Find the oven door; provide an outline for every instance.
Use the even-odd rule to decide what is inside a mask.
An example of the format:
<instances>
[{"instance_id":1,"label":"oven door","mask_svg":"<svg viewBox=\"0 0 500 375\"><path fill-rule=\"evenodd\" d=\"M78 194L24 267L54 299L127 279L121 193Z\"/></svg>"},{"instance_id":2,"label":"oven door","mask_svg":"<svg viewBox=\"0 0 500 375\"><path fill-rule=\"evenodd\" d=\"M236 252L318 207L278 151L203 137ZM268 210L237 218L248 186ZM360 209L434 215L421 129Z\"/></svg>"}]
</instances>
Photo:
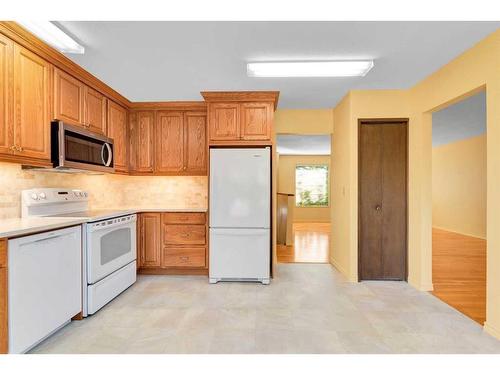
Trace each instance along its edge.
<instances>
[{"instance_id":1,"label":"oven door","mask_svg":"<svg viewBox=\"0 0 500 375\"><path fill-rule=\"evenodd\" d=\"M51 137L52 143L52 161L55 168L62 169L70 169L85 170L103 172L110 172L114 171L113 145L113 140L104 136L92 133L80 127L67 124L59 121L52 122L52 133Z\"/></svg>"},{"instance_id":2,"label":"oven door","mask_svg":"<svg viewBox=\"0 0 500 375\"><path fill-rule=\"evenodd\" d=\"M136 259L136 215L130 215L111 219L87 224L87 280L88 284L93 284L101 280L115 271L130 263Z\"/></svg>"}]
</instances>

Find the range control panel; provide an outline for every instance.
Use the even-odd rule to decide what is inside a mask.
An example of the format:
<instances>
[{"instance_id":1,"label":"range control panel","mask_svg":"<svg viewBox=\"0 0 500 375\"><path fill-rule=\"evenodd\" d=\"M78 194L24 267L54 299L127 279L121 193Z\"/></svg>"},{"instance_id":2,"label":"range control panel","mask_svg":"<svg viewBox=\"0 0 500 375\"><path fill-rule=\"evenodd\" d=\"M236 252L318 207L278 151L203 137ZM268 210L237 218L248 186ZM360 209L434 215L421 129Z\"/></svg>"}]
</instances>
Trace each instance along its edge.
<instances>
[{"instance_id":1,"label":"range control panel","mask_svg":"<svg viewBox=\"0 0 500 375\"><path fill-rule=\"evenodd\" d=\"M75 202L85 202L89 200L89 195L87 191L76 189L42 188L44 189L31 189L22 191L22 200L24 204L29 205L43 204L52 203Z\"/></svg>"}]
</instances>

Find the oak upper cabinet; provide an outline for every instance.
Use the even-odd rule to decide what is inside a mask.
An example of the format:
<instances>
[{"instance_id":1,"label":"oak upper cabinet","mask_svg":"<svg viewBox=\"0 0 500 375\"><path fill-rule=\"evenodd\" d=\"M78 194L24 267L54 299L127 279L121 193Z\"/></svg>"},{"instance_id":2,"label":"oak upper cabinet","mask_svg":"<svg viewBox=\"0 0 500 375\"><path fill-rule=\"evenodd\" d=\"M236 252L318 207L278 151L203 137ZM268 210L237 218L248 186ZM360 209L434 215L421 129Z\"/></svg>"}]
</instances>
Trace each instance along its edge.
<instances>
[{"instance_id":1,"label":"oak upper cabinet","mask_svg":"<svg viewBox=\"0 0 500 375\"><path fill-rule=\"evenodd\" d=\"M273 114L273 104L268 102L266 103L258 103L253 102L249 103L242 103L240 106L240 115L241 119L240 126L241 134L241 139L246 140L271 140L271 126Z\"/></svg>"},{"instance_id":2,"label":"oak upper cabinet","mask_svg":"<svg viewBox=\"0 0 500 375\"><path fill-rule=\"evenodd\" d=\"M84 108L85 102L85 85L74 77L56 68L55 67L54 78L54 118L72 124L85 126L85 112Z\"/></svg>"},{"instance_id":3,"label":"oak upper cabinet","mask_svg":"<svg viewBox=\"0 0 500 375\"><path fill-rule=\"evenodd\" d=\"M11 154L13 151L13 130L11 118L12 112L12 101L11 101L13 92L11 75L12 77L13 42L9 39L0 34L0 154Z\"/></svg>"},{"instance_id":4,"label":"oak upper cabinet","mask_svg":"<svg viewBox=\"0 0 500 375\"><path fill-rule=\"evenodd\" d=\"M84 124L90 131L101 134L106 134L107 116L107 101L106 97L97 91L85 86L85 94L84 107L85 109Z\"/></svg>"},{"instance_id":5,"label":"oak upper cabinet","mask_svg":"<svg viewBox=\"0 0 500 375\"><path fill-rule=\"evenodd\" d=\"M14 44L14 57L13 76L14 92L13 96L14 106L13 118L15 155L29 158L50 160L50 91L51 87L50 83L52 67L48 62L21 46Z\"/></svg>"},{"instance_id":6,"label":"oak upper cabinet","mask_svg":"<svg viewBox=\"0 0 500 375\"><path fill-rule=\"evenodd\" d=\"M235 103L214 103L209 105L209 114L210 118L209 122L210 128L210 140L236 140L240 138L239 104Z\"/></svg>"},{"instance_id":7,"label":"oak upper cabinet","mask_svg":"<svg viewBox=\"0 0 500 375\"><path fill-rule=\"evenodd\" d=\"M139 248L138 255L139 263L138 268L157 267L161 266L161 257L160 244L161 236L160 232L161 226L161 213L141 213L139 216Z\"/></svg>"},{"instance_id":8,"label":"oak upper cabinet","mask_svg":"<svg viewBox=\"0 0 500 375\"><path fill-rule=\"evenodd\" d=\"M207 171L206 117L206 112L196 111L157 111L155 159L155 173L161 174L180 175L206 175Z\"/></svg>"},{"instance_id":9,"label":"oak upper cabinet","mask_svg":"<svg viewBox=\"0 0 500 375\"><path fill-rule=\"evenodd\" d=\"M186 172L190 174L196 174L205 175L207 172L207 140L206 133L207 129L206 120L206 112L187 112L184 114L185 134L185 145L184 147L185 163L184 167Z\"/></svg>"},{"instance_id":10,"label":"oak upper cabinet","mask_svg":"<svg viewBox=\"0 0 500 375\"><path fill-rule=\"evenodd\" d=\"M155 172L166 173L175 173L185 171L184 158L184 121L182 112L164 111L157 112L156 136L155 134L156 141L155 156L156 156L155 165Z\"/></svg>"},{"instance_id":11,"label":"oak upper cabinet","mask_svg":"<svg viewBox=\"0 0 500 375\"><path fill-rule=\"evenodd\" d=\"M270 144L272 141L272 127L274 111L277 103L279 92L271 91L259 91L257 92L202 92L202 95L208 104L208 129L209 144L214 145L221 145Z\"/></svg>"},{"instance_id":12,"label":"oak upper cabinet","mask_svg":"<svg viewBox=\"0 0 500 375\"><path fill-rule=\"evenodd\" d=\"M114 143L114 161L115 171L120 172L128 172L128 167L129 163L128 156L128 141L127 110L121 106L110 100L109 99L107 109L107 136L113 139Z\"/></svg>"},{"instance_id":13,"label":"oak upper cabinet","mask_svg":"<svg viewBox=\"0 0 500 375\"><path fill-rule=\"evenodd\" d=\"M153 141L155 124L154 126L155 112L153 111L139 111L130 113L130 162L131 172L141 174L151 174L154 170L154 145Z\"/></svg>"}]
</instances>

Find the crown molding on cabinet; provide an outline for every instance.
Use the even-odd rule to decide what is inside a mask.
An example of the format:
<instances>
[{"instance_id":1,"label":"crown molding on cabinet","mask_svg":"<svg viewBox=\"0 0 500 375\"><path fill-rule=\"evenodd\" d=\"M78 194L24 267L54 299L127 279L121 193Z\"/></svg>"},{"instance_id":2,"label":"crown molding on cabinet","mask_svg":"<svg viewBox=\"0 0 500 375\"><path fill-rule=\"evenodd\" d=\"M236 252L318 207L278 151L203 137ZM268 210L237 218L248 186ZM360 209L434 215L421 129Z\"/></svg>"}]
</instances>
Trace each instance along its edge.
<instances>
[{"instance_id":1,"label":"crown molding on cabinet","mask_svg":"<svg viewBox=\"0 0 500 375\"><path fill-rule=\"evenodd\" d=\"M202 91L201 94L206 102L247 102L251 101L256 102L272 102L276 111L279 97L279 91Z\"/></svg>"},{"instance_id":2,"label":"crown molding on cabinet","mask_svg":"<svg viewBox=\"0 0 500 375\"><path fill-rule=\"evenodd\" d=\"M132 110L168 110L191 111L207 111L207 103L203 101L173 101L169 102L165 101L163 102L132 102L130 108Z\"/></svg>"},{"instance_id":3,"label":"crown molding on cabinet","mask_svg":"<svg viewBox=\"0 0 500 375\"><path fill-rule=\"evenodd\" d=\"M126 98L75 63L54 48L50 46L22 27L16 23L11 21L0 21L0 32L17 43L46 60L56 67L75 77L87 85L103 94L109 98L126 107L130 107L132 103Z\"/></svg>"}]
</instances>

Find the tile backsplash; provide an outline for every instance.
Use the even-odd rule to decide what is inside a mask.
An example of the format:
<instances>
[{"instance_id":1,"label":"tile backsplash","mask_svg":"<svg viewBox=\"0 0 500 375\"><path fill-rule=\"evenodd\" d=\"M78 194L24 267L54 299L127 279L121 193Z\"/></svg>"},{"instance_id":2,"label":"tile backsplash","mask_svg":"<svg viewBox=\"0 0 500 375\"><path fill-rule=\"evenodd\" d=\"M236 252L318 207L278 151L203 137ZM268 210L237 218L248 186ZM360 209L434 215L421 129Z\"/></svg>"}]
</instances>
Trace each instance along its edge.
<instances>
[{"instance_id":1,"label":"tile backsplash","mask_svg":"<svg viewBox=\"0 0 500 375\"><path fill-rule=\"evenodd\" d=\"M82 188L90 193L90 205L92 209L110 208L206 208L208 204L208 178L204 176L127 176L108 174L100 175L70 174L23 170L20 165L0 162L0 219L20 217L21 213L21 190L42 187Z\"/></svg>"}]
</instances>

